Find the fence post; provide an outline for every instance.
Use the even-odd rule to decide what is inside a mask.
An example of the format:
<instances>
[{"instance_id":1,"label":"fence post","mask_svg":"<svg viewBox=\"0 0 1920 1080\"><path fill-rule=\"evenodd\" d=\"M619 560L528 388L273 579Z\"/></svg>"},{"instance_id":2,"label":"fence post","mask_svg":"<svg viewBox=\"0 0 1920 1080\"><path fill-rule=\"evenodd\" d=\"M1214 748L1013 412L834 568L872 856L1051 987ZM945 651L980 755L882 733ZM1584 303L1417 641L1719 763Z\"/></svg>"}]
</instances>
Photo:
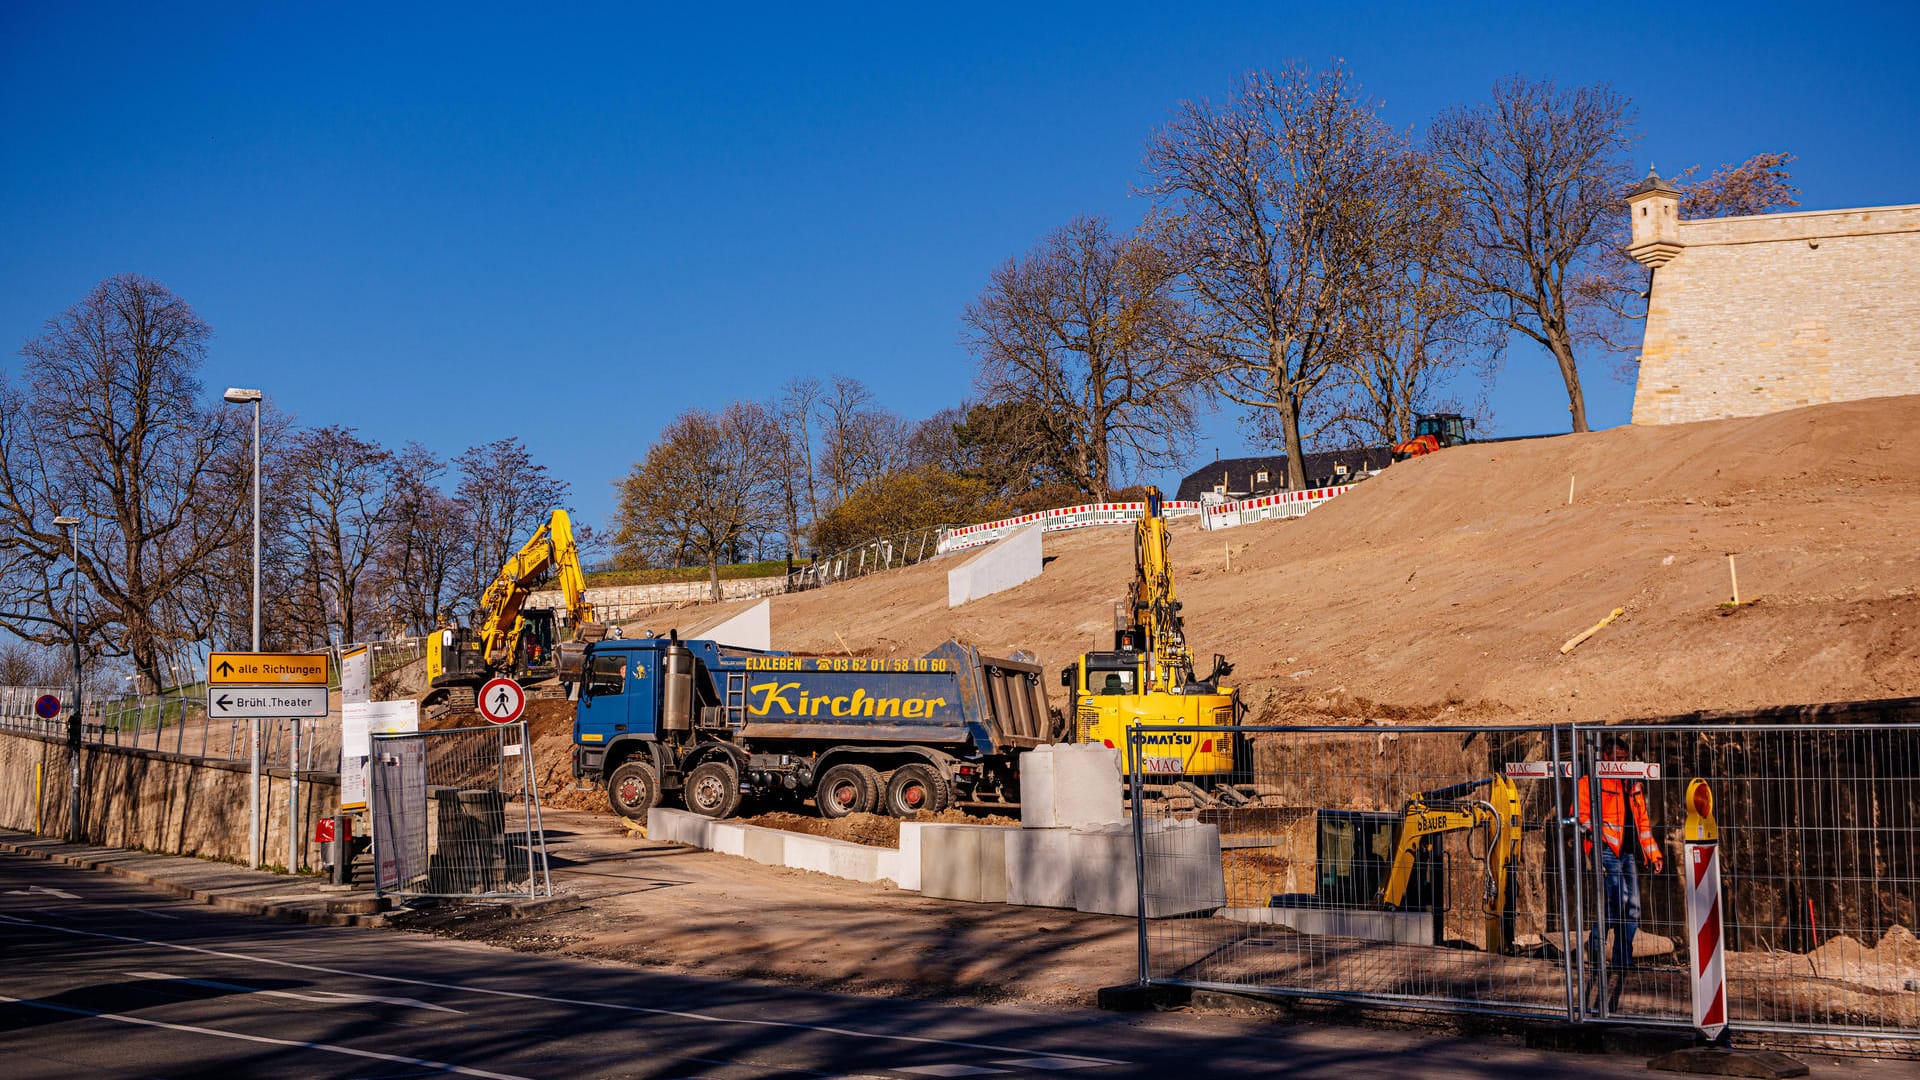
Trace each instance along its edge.
<instances>
[{"instance_id":1,"label":"fence post","mask_svg":"<svg viewBox=\"0 0 1920 1080\"><path fill-rule=\"evenodd\" d=\"M1557 877L1558 911L1564 941L1579 941L1568 919L1567 891L1570 876L1564 861L1564 854L1568 849L1566 842L1567 811L1564 804L1562 779L1559 775L1561 765L1560 724L1549 727L1549 760L1554 803L1554 823L1555 852L1561 855L1562 861ZM1573 950L1562 948L1563 978L1566 988L1567 1013L1569 1022L1578 1022L1575 964L1577 960Z\"/></svg>"},{"instance_id":2,"label":"fence post","mask_svg":"<svg viewBox=\"0 0 1920 1080\"><path fill-rule=\"evenodd\" d=\"M1127 739L1128 750L1127 759L1131 802L1136 873L1136 905L1138 972L1138 984L1146 987L1150 978L1149 936L1145 911L1147 895L1145 877L1144 854L1143 792L1140 771L1142 756L1141 746L1143 739L1137 724L1129 727Z\"/></svg>"}]
</instances>

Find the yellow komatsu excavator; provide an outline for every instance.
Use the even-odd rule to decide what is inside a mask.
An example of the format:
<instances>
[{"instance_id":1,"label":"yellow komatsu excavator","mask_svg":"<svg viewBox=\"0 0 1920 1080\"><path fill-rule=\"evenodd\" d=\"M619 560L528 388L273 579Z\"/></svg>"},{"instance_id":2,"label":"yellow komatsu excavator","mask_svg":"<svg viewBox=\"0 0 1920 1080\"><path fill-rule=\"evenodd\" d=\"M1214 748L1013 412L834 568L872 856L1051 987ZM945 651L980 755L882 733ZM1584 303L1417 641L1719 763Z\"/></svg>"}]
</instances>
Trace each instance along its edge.
<instances>
[{"instance_id":1,"label":"yellow komatsu excavator","mask_svg":"<svg viewBox=\"0 0 1920 1080\"><path fill-rule=\"evenodd\" d=\"M429 635L427 651L428 691L421 706L429 717L473 708L477 689L493 676L506 675L524 682L540 683L565 673L563 654L605 637L607 629L596 621L593 607L585 598L585 582L568 513L559 508L505 564L482 593L476 612L477 630L452 625ZM558 579L573 633L573 642L560 642L554 610L525 608L530 591L551 572Z\"/></svg>"},{"instance_id":2,"label":"yellow komatsu excavator","mask_svg":"<svg viewBox=\"0 0 1920 1080\"><path fill-rule=\"evenodd\" d=\"M1134 724L1188 727L1222 726L1235 724L1240 706L1236 691L1218 684L1233 668L1217 653L1210 673L1203 679L1196 676L1175 591L1168 533L1157 489L1148 488L1146 511L1136 528L1136 573L1131 598L1116 615L1115 648L1085 653L1061 672L1078 740L1125 748L1128 728ZM1236 770L1238 748L1232 732L1149 732L1141 749L1140 771L1173 779L1181 777L1218 778Z\"/></svg>"}]
</instances>

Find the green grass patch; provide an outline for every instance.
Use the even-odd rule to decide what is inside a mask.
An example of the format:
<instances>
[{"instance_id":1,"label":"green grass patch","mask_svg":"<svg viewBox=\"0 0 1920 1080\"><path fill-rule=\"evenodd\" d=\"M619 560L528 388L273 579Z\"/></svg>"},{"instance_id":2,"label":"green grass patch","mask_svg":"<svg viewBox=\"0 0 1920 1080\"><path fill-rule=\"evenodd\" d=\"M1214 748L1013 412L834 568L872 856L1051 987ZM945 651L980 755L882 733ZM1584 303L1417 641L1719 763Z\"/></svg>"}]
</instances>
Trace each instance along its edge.
<instances>
[{"instance_id":1,"label":"green grass patch","mask_svg":"<svg viewBox=\"0 0 1920 1080\"><path fill-rule=\"evenodd\" d=\"M709 579L708 568L696 567L604 571L584 574L588 587L607 587L705 581ZM783 576L788 569L784 560L724 565L717 569L721 580L750 579Z\"/></svg>"}]
</instances>

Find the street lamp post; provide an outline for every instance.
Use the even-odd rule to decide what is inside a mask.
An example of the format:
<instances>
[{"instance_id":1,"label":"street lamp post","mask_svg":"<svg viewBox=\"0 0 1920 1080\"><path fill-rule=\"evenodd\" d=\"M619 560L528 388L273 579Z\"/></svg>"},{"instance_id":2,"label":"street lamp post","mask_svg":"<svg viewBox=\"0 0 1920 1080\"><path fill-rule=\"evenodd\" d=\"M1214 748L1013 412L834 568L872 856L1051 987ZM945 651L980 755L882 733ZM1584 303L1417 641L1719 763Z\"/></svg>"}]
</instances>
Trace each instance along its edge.
<instances>
[{"instance_id":1,"label":"street lamp post","mask_svg":"<svg viewBox=\"0 0 1920 1080\"><path fill-rule=\"evenodd\" d=\"M81 519L71 516L59 516L54 519L54 524L65 529L69 537L73 579L68 590L68 609L72 656L72 675L71 700L69 704L68 743L70 767L68 841L75 843L82 842L80 799L81 787L82 709L82 663L76 599L79 586L79 566L77 552L77 527Z\"/></svg>"},{"instance_id":2,"label":"street lamp post","mask_svg":"<svg viewBox=\"0 0 1920 1080\"><path fill-rule=\"evenodd\" d=\"M260 411L263 394L260 389L228 388L222 397L228 403L251 403L253 407L252 500L252 531L253 535L251 649L257 654L260 650ZM258 868L260 864L261 828L260 782L261 756L259 718L250 719L250 826L249 841L250 867Z\"/></svg>"}]
</instances>

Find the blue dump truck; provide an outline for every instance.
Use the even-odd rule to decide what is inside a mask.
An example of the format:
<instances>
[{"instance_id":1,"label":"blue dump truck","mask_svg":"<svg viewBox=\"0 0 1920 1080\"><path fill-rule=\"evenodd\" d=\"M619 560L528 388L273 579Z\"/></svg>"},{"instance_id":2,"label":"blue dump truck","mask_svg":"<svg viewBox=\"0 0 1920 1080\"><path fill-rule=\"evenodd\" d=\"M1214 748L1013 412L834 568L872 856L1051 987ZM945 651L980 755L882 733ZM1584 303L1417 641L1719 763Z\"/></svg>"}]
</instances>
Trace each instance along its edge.
<instances>
[{"instance_id":1,"label":"blue dump truck","mask_svg":"<svg viewBox=\"0 0 1920 1080\"><path fill-rule=\"evenodd\" d=\"M574 776L603 783L614 811L643 821L648 810L674 798L695 813L714 818L730 817L749 797L761 805L798 804L809 798L827 818L872 811L904 816L965 803L1017 803L1018 753L1067 738L1066 721L1049 710L1038 665L982 655L974 648L951 642L918 659L795 656L742 650L672 637L600 640L562 660L562 675L579 683L574 729Z\"/></svg>"}]
</instances>

